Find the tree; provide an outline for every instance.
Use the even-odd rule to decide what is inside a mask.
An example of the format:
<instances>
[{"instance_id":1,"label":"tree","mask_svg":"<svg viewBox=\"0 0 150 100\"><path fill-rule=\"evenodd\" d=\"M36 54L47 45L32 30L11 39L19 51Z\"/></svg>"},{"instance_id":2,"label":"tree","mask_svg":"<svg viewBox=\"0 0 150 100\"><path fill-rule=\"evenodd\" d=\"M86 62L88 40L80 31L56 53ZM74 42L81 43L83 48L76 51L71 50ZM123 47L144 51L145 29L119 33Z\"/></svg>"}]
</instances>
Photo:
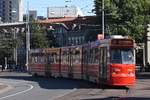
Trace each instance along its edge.
<instances>
[{"instance_id":1,"label":"tree","mask_svg":"<svg viewBox=\"0 0 150 100\"><path fill-rule=\"evenodd\" d=\"M4 64L4 58L6 57L11 59L13 56L13 48L15 48L17 44L17 43L16 39L13 38L13 34L11 33L6 33L2 32L0 36L1 37L0 42L0 64Z\"/></svg>"},{"instance_id":2,"label":"tree","mask_svg":"<svg viewBox=\"0 0 150 100\"><path fill-rule=\"evenodd\" d=\"M104 0L105 6L105 17L106 23L105 27L109 28L109 33L107 34L115 34L128 35L135 39L137 43L138 42L143 42L142 40L144 36L142 33L145 33L145 28L146 24L150 22L149 12L150 10L150 0ZM97 16L101 16L102 8L102 0L95 0L95 11L97 15Z\"/></svg>"},{"instance_id":3,"label":"tree","mask_svg":"<svg viewBox=\"0 0 150 100\"><path fill-rule=\"evenodd\" d=\"M30 45L31 49L41 48L54 47L58 46L56 42L56 39L54 35L53 34L53 30L50 30L45 27L43 27L39 24L33 21L33 22L30 23ZM21 33L19 36L19 41L23 41L21 42L18 43L24 43L25 45L26 41L26 33ZM22 44L18 44L21 45L22 47Z\"/></svg>"},{"instance_id":4,"label":"tree","mask_svg":"<svg viewBox=\"0 0 150 100\"><path fill-rule=\"evenodd\" d=\"M53 29L47 29L46 32L47 35L46 35L48 42L48 46L51 47L58 47L59 46L56 41L56 38L53 33Z\"/></svg>"},{"instance_id":5,"label":"tree","mask_svg":"<svg viewBox=\"0 0 150 100\"><path fill-rule=\"evenodd\" d=\"M44 48L48 47L48 42L46 36L46 30L42 28L39 24L35 23L32 23L31 27L30 31L31 29L31 48L35 49L36 48Z\"/></svg>"}]
</instances>

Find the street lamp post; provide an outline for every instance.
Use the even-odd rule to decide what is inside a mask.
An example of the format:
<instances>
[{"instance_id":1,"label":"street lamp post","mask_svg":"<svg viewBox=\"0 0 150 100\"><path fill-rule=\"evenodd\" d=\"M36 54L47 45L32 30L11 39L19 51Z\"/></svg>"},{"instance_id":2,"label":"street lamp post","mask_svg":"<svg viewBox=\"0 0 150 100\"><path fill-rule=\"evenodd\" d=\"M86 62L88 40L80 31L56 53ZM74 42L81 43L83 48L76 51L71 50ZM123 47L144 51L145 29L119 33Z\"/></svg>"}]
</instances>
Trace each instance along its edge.
<instances>
[{"instance_id":1,"label":"street lamp post","mask_svg":"<svg viewBox=\"0 0 150 100\"><path fill-rule=\"evenodd\" d=\"M13 50L14 56L15 65L17 65L17 45L16 45ZM17 29L15 27L13 30L13 39L16 40L17 38L17 34L16 36L17 32L16 34Z\"/></svg>"},{"instance_id":2,"label":"street lamp post","mask_svg":"<svg viewBox=\"0 0 150 100\"><path fill-rule=\"evenodd\" d=\"M12 23L17 21L16 17L17 11L14 7L13 10L11 12L13 16L12 17L11 23L12 21ZM14 56L13 54L14 59L13 60L15 61L15 65L17 65L17 46L15 46L13 50L13 52ZM15 39L16 41L17 37L16 33L17 29L15 27L13 30L12 28L13 35L13 39Z\"/></svg>"},{"instance_id":3,"label":"street lamp post","mask_svg":"<svg viewBox=\"0 0 150 100\"><path fill-rule=\"evenodd\" d=\"M28 72L29 69L29 58L30 44L30 33L29 20L29 2L27 2L27 6L26 19L26 30L27 28L26 35L26 68Z\"/></svg>"},{"instance_id":4,"label":"street lamp post","mask_svg":"<svg viewBox=\"0 0 150 100\"><path fill-rule=\"evenodd\" d=\"M105 25L104 13L105 15L104 11L105 7L104 9L104 0L102 0L102 34L104 38L105 28L104 24Z\"/></svg>"}]
</instances>

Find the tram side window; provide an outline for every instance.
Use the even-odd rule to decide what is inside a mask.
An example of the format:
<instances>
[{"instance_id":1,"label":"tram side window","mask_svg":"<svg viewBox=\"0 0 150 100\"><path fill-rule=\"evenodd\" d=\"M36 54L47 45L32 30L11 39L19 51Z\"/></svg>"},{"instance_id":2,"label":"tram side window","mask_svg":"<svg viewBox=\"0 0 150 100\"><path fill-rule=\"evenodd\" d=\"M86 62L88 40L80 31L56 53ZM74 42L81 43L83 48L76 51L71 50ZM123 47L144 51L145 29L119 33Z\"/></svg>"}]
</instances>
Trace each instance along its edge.
<instances>
[{"instance_id":1,"label":"tram side window","mask_svg":"<svg viewBox=\"0 0 150 100\"><path fill-rule=\"evenodd\" d=\"M104 52L104 63L106 66L107 60L107 48L103 48L104 50L103 54Z\"/></svg>"},{"instance_id":2,"label":"tram side window","mask_svg":"<svg viewBox=\"0 0 150 100\"><path fill-rule=\"evenodd\" d=\"M80 53L81 55L80 50L75 50L72 55L73 57L73 63L77 64L81 63L81 60Z\"/></svg>"},{"instance_id":3,"label":"tram side window","mask_svg":"<svg viewBox=\"0 0 150 100\"><path fill-rule=\"evenodd\" d=\"M68 63L69 60L68 55L68 51L62 51L61 63L64 64Z\"/></svg>"},{"instance_id":4,"label":"tram side window","mask_svg":"<svg viewBox=\"0 0 150 100\"><path fill-rule=\"evenodd\" d=\"M38 58L39 57L35 56L32 58L34 59L34 63L38 63Z\"/></svg>"},{"instance_id":5,"label":"tram side window","mask_svg":"<svg viewBox=\"0 0 150 100\"><path fill-rule=\"evenodd\" d=\"M102 66L106 66L107 62L107 48L100 48L99 52L100 51L101 52L97 53L98 59L100 58L100 62L99 62Z\"/></svg>"},{"instance_id":6,"label":"tram side window","mask_svg":"<svg viewBox=\"0 0 150 100\"><path fill-rule=\"evenodd\" d=\"M89 60L90 64L93 64L94 62L94 49L92 48L90 49Z\"/></svg>"},{"instance_id":7,"label":"tram side window","mask_svg":"<svg viewBox=\"0 0 150 100\"><path fill-rule=\"evenodd\" d=\"M51 54L49 54L48 59L48 63L53 63L53 58Z\"/></svg>"},{"instance_id":8,"label":"tram side window","mask_svg":"<svg viewBox=\"0 0 150 100\"><path fill-rule=\"evenodd\" d=\"M60 54L58 53L56 53L56 63L59 63L60 58Z\"/></svg>"},{"instance_id":9,"label":"tram side window","mask_svg":"<svg viewBox=\"0 0 150 100\"><path fill-rule=\"evenodd\" d=\"M54 53L52 54L53 62L51 62L55 64L59 62L59 57L57 53Z\"/></svg>"},{"instance_id":10,"label":"tram side window","mask_svg":"<svg viewBox=\"0 0 150 100\"><path fill-rule=\"evenodd\" d=\"M35 57L31 56L31 63L34 64L34 58Z\"/></svg>"},{"instance_id":11,"label":"tram side window","mask_svg":"<svg viewBox=\"0 0 150 100\"><path fill-rule=\"evenodd\" d=\"M103 63L103 52L101 47L99 51L100 51L100 61L99 59L100 67L100 77L102 77L103 71L103 67L101 66L105 65Z\"/></svg>"},{"instance_id":12,"label":"tram side window","mask_svg":"<svg viewBox=\"0 0 150 100\"><path fill-rule=\"evenodd\" d=\"M84 60L83 58L83 63L86 63L87 61L87 52L84 48L83 51L83 56Z\"/></svg>"},{"instance_id":13,"label":"tram side window","mask_svg":"<svg viewBox=\"0 0 150 100\"><path fill-rule=\"evenodd\" d=\"M87 51L87 55L88 63L91 64L92 58L91 60L92 56L91 58L92 52L91 53L92 50L91 49Z\"/></svg>"},{"instance_id":14,"label":"tram side window","mask_svg":"<svg viewBox=\"0 0 150 100\"><path fill-rule=\"evenodd\" d=\"M102 53L103 53L102 49L100 47L100 64L102 64L103 60L102 62L103 57Z\"/></svg>"},{"instance_id":15,"label":"tram side window","mask_svg":"<svg viewBox=\"0 0 150 100\"><path fill-rule=\"evenodd\" d=\"M93 48L90 50L89 61L91 64L98 64L99 62L99 53L98 48Z\"/></svg>"},{"instance_id":16,"label":"tram side window","mask_svg":"<svg viewBox=\"0 0 150 100\"><path fill-rule=\"evenodd\" d=\"M64 64L66 63L66 52L64 51L62 51L61 58L61 63Z\"/></svg>"},{"instance_id":17,"label":"tram side window","mask_svg":"<svg viewBox=\"0 0 150 100\"><path fill-rule=\"evenodd\" d=\"M41 63L41 64L45 62L44 56L38 56L38 62Z\"/></svg>"},{"instance_id":18,"label":"tram side window","mask_svg":"<svg viewBox=\"0 0 150 100\"><path fill-rule=\"evenodd\" d=\"M51 60L51 56L49 54L47 57L47 63L50 64Z\"/></svg>"},{"instance_id":19,"label":"tram side window","mask_svg":"<svg viewBox=\"0 0 150 100\"><path fill-rule=\"evenodd\" d=\"M94 64L98 64L99 62L99 53L98 48L94 48L93 51L93 62Z\"/></svg>"},{"instance_id":20,"label":"tram side window","mask_svg":"<svg viewBox=\"0 0 150 100\"><path fill-rule=\"evenodd\" d=\"M106 79L107 75L107 48L103 47L99 49L100 53L99 55L100 57L100 63L99 61L100 65L100 77L104 79Z\"/></svg>"},{"instance_id":21,"label":"tram side window","mask_svg":"<svg viewBox=\"0 0 150 100\"><path fill-rule=\"evenodd\" d=\"M53 64L59 63L59 54L55 53L51 53L50 55L49 53L48 59L48 63Z\"/></svg>"}]
</instances>

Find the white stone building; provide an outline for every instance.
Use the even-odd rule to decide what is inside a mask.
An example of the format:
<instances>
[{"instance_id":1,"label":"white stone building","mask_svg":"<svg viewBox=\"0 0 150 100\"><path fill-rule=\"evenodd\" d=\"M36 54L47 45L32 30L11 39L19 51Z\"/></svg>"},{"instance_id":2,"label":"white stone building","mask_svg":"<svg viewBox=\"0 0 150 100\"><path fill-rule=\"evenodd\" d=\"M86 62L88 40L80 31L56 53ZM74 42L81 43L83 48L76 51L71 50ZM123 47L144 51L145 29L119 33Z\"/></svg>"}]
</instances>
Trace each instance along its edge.
<instances>
[{"instance_id":1,"label":"white stone building","mask_svg":"<svg viewBox=\"0 0 150 100\"><path fill-rule=\"evenodd\" d=\"M47 18L54 18L67 17L74 17L83 16L83 14L79 8L75 6L69 6L71 7L67 6L65 7L48 7L47 10Z\"/></svg>"}]
</instances>

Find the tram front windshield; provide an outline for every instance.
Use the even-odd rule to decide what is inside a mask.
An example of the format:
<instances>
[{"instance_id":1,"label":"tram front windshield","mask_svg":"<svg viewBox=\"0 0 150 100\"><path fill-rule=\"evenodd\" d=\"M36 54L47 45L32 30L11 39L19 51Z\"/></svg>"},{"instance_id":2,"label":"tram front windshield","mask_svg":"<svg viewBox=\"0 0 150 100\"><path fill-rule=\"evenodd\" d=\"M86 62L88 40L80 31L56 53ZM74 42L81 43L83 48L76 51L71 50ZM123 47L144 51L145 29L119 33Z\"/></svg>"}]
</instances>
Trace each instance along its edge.
<instances>
[{"instance_id":1,"label":"tram front windshield","mask_svg":"<svg viewBox=\"0 0 150 100\"><path fill-rule=\"evenodd\" d=\"M134 56L133 49L111 49L111 55L110 53L111 57L111 63L115 63L124 64L134 64Z\"/></svg>"}]
</instances>

